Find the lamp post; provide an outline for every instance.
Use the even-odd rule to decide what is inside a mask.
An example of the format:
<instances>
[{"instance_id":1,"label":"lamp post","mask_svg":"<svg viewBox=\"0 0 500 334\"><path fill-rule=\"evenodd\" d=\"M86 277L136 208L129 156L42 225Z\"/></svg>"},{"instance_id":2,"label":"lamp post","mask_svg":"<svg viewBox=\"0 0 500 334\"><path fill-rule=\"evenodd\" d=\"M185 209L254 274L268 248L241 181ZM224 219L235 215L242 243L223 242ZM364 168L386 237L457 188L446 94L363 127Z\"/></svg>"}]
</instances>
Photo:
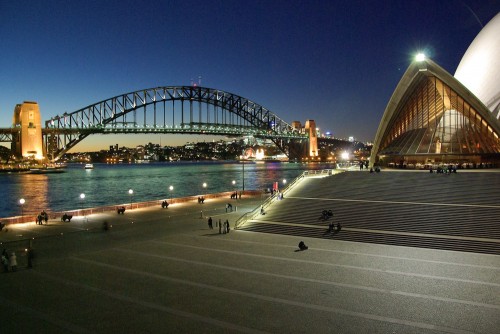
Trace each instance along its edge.
<instances>
[{"instance_id":1,"label":"lamp post","mask_svg":"<svg viewBox=\"0 0 500 334\"><path fill-rule=\"evenodd\" d=\"M80 197L81 201L81 208L83 216L85 216L84 213L83 209L84 205L85 194L83 193L81 193L79 197Z\"/></svg>"},{"instance_id":2,"label":"lamp post","mask_svg":"<svg viewBox=\"0 0 500 334\"><path fill-rule=\"evenodd\" d=\"M349 153L345 151L343 153L342 151L341 157L344 161L344 168L347 168L347 162L349 158Z\"/></svg>"},{"instance_id":3,"label":"lamp post","mask_svg":"<svg viewBox=\"0 0 500 334\"><path fill-rule=\"evenodd\" d=\"M174 188L171 184L169 187L170 195L171 203L172 205L172 195Z\"/></svg>"},{"instance_id":4,"label":"lamp post","mask_svg":"<svg viewBox=\"0 0 500 334\"><path fill-rule=\"evenodd\" d=\"M132 209L133 195L134 191L131 189L129 189L128 192L131 197L130 198L130 209Z\"/></svg>"},{"instance_id":5,"label":"lamp post","mask_svg":"<svg viewBox=\"0 0 500 334\"><path fill-rule=\"evenodd\" d=\"M23 208L25 203L25 199L23 198L22 197L19 201L19 202L21 206L21 215L23 218L24 214L24 210Z\"/></svg>"}]
</instances>

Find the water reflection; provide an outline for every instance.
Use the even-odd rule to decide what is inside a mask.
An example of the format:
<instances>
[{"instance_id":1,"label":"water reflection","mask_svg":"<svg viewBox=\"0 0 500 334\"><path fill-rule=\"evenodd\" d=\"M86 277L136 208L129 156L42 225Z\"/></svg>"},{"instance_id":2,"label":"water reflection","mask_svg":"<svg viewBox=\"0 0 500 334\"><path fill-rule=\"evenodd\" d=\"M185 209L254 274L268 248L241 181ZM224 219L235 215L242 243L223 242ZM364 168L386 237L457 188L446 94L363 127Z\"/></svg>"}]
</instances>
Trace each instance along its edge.
<instances>
[{"instance_id":1,"label":"water reflection","mask_svg":"<svg viewBox=\"0 0 500 334\"><path fill-rule=\"evenodd\" d=\"M243 167L241 163L186 163L160 163L125 165L94 164L95 170L86 170L79 164L69 165L66 173L41 175L37 174L1 175L3 192L7 195L5 200L0 203L0 217L20 215L21 211L18 202L21 197L26 198L25 213L34 214L42 210L51 211L60 211L109 205L122 204L130 205L131 197L128 190L133 188L133 201L143 201L168 199L172 196L179 197L238 190L243 189ZM334 167L328 164L256 163L245 163L244 168L244 184L246 190L261 190L272 187L273 182L279 182L281 188L283 179L292 180L306 170L325 169ZM83 192L86 196L83 200L79 197ZM170 192L170 185L176 190Z\"/></svg>"}]
</instances>

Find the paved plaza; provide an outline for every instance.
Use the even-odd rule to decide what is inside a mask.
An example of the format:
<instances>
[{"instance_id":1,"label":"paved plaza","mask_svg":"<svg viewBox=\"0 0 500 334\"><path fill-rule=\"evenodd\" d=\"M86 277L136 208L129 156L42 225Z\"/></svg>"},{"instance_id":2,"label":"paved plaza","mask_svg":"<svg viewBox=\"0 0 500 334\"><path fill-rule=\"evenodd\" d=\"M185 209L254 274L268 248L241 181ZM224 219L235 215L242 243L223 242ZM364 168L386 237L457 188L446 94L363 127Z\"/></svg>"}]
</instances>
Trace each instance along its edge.
<instances>
[{"instance_id":1,"label":"paved plaza","mask_svg":"<svg viewBox=\"0 0 500 334\"><path fill-rule=\"evenodd\" d=\"M500 257L496 255L336 240L234 230L227 234L220 234L215 222L229 220L231 228L238 217L259 206L266 198L254 197L231 202L236 211L226 213L225 205L230 199L211 199L200 205L194 202L170 205L168 209L155 207L125 211L124 216L112 212L74 218L69 224L51 220L48 225L20 224L0 233L1 247L17 251L19 266L17 272L1 274L0 315L0 333L7 333L347 333L500 333ZM36 255L33 269L26 269L26 256L23 250L31 240ZM269 215L287 200L286 195L282 202L267 207ZM301 239L310 247L305 251L298 251L297 245ZM111 230L105 233L101 227L105 219L112 224ZM214 220L214 229L208 229L207 220L210 215Z\"/></svg>"}]
</instances>

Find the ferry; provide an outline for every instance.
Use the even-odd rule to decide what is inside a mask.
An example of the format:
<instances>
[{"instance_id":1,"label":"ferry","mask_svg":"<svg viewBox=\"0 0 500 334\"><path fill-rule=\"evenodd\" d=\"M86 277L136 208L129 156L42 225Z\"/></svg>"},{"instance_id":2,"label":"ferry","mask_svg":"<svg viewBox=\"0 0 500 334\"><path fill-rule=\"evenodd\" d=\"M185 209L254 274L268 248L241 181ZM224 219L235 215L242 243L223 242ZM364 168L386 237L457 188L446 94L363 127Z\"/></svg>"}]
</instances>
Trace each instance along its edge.
<instances>
[{"instance_id":1,"label":"ferry","mask_svg":"<svg viewBox=\"0 0 500 334\"><path fill-rule=\"evenodd\" d=\"M65 171L64 169L51 166L46 166L48 167L40 168L30 168L29 171L30 174L45 174L60 173L64 173Z\"/></svg>"},{"instance_id":2,"label":"ferry","mask_svg":"<svg viewBox=\"0 0 500 334\"><path fill-rule=\"evenodd\" d=\"M94 165L90 163L86 163L88 164L85 164L84 169L94 169Z\"/></svg>"}]
</instances>

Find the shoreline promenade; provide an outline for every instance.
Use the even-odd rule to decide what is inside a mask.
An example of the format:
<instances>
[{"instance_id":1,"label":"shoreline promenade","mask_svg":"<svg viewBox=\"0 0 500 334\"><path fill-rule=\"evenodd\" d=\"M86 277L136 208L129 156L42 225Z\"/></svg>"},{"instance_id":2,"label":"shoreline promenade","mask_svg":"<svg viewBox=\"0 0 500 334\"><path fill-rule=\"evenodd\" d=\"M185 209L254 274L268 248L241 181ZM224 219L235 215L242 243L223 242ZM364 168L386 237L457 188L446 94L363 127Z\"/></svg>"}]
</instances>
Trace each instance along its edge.
<instances>
[{"instance_id":1,"label":"shoreline promenade","mask_svg":"<svg viewBox=\"0 0 500 334\"><path fill-rule=\"evenodd\" d=\"M495 255L366 243L301 236L231 230L229 234L220 234L214 222L229 220L231 229L239 216L260 206L266 197L256 196L232 201L228 197L206 200L204 204L193 202L171 205L166 210L158 206L129 210L124 215L108 212L73 218L72 222L49 221L49 225L17 224L0 233L1 237L32 239L35 256L33 269L26 269L25 254L18 254L18 271L1 275L2 290L0 305L2 333L114 333L118 332L237 333L495 333L500 326L500 257ZM291 198L292 194L268 206L264 218L269 219L291 204L299 215L307 208ZM311 179L298 185L298 189L305 195L310 182L338 182L334 175L321 179ZM111 230L104 233L101 223L106 219L112 224ZM297 244L302 240L310 247L305 251L298 251ZM207 218L213 217L214 229L208 229ZM226 203L232 203L235 212L226 212ZM2 245L10 251L9 242Z\"/></svg>"}]
</instances>

